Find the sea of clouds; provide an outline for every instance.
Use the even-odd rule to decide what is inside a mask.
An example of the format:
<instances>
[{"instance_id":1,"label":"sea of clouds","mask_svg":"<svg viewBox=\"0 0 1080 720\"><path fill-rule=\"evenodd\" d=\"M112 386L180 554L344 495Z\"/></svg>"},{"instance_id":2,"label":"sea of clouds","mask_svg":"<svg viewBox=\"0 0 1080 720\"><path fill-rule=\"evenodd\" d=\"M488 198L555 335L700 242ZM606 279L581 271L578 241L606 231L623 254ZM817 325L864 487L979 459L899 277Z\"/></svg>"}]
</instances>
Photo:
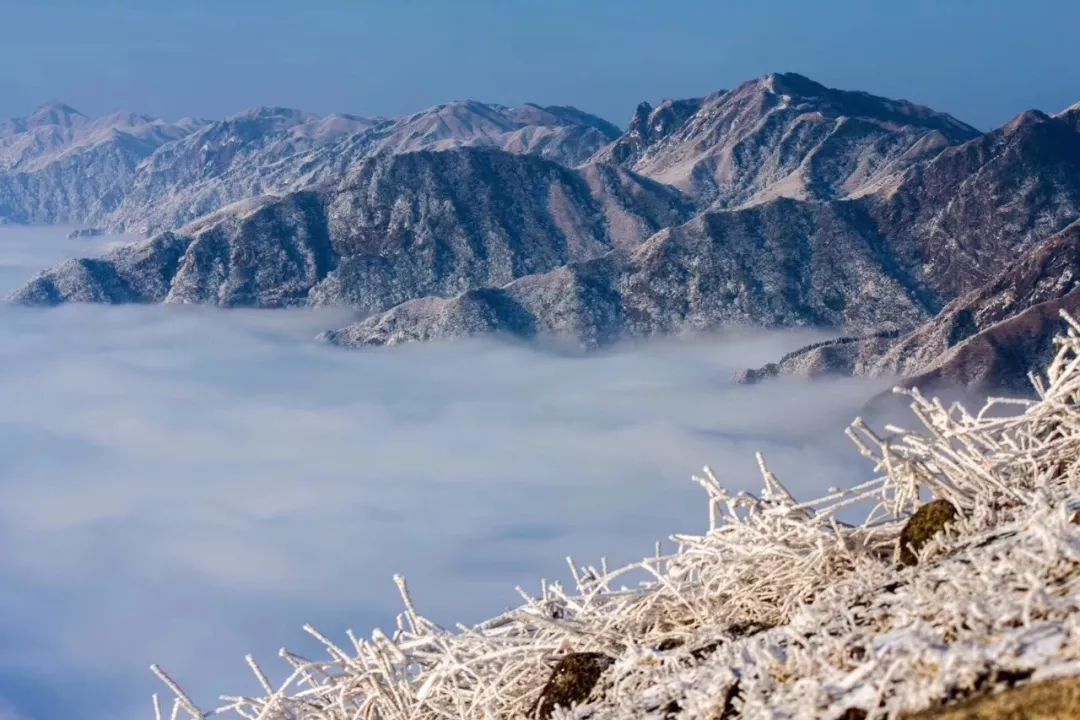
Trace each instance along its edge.
<instances>
[{"instance_id":1,"label":"sea of clouds","mask_svg":"<svg viewBox=\"0 0 1080 720\"><path fill-rule=\"evenodd\" d=\"M541 577L566 579L565 556L616 563L640 558L671 533L700 531L707 521L701 490L688 479L706 462L735 488L758 488L754 451L761 450L791 489L806 497L868 477L870 469L840 435L844 426L887 381L775 381L750 388L730 384L732 370L770 360L820 333L743 333L633 345L584 357L506 341L475 341L350 352L318 344L313 336L348 319L341 311L224 311L205 308L69 306L45 310L0 305L0 720L147 718L150 693L161 689L146 667L158 661L207 708L220 694L258 691L241 658L250 651L274 669L279 646L317 655L319 649L299 629L307 621L333 637L390 626L400 607L391 576L406 574L420 610L441 623L480 621L516 603L515 584L533 590ZM0 227L0 294L14 289L37 270L71 255L100 252L118 239L66 240L63 229Z\"/></svg>"}]
</instances>

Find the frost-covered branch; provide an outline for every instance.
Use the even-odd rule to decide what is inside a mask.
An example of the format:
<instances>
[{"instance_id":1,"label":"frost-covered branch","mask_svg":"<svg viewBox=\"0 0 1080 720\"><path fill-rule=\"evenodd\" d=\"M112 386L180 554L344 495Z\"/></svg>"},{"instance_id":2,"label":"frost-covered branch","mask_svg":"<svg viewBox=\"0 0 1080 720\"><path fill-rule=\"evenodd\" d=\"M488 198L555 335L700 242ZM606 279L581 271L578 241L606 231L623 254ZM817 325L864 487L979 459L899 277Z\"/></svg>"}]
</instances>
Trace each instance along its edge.
<instances>
[{"instance_id":1,"label":"frost-covered branch","mask_svg":"<svg viewBox=\"0 0 1080 720\"><path fill-rule=\"evenodd\" d=\"M999 682L1051 674L1080 674L1080 527L1071 522L1080 505L1077 464L1080 448L1080 326L1067 316L1068 328L1043 379L1035 378L1036 401L992 399L976 414L906 390L921 430L887 427L882 435L856 419L847 433L876 470L875 480L801 503L758 457L764 484L760 495L730 493L708 468L696 479L708 495L709 527L703 536L674 535L675 549L617 569L571 563L572 587L543 581L536 596L522 591L521 607L475 627L441 628L420 614L403 579L396 579L405 608L392 635L376 630L368 640L351 634L343 647L309 627L304 629L325 647L327 658L312 661L282 650L289 672L277 686L253 659L247 659L265 695L227 698L214 713L258 720L376 718L380 720L495 719L540 715L540 698L557 659L584 652L612 659L585 704L555 713L594 718L666 717L709 718L732 712L747 717L830 717L855 707L871 716L894 716ZM949 529L915 549L916 568L899 566L901 530L914 511L931 498L948 501L958 514ZM167 675L154 669L177 698L172 714L206 717ZM838 512L866 507L866 520L855 526L839 521Z\"/></svg>"}]
</instances>

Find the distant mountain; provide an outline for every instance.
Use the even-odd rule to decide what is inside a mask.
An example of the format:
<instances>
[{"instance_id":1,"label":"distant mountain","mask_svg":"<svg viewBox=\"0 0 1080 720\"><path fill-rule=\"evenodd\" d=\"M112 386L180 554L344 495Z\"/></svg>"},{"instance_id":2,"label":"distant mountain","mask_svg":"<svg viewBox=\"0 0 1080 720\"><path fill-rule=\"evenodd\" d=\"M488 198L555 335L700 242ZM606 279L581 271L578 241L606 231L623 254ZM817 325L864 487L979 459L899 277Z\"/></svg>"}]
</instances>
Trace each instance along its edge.
<instances>
[{"instance_id":1,"label":"distant mountain","mask_svg":"<svg viewBox=\"0 0 1080 720\"><path fill-rule=\"evenodd\" d=\"M1078 103L1058 114L1057 118L1080 132L1080 103Z\"/></svg>"},{"instance_id":2,"label":"distant mountain","mask_svg":"<svg viewBox=\"0 0 1080 720\"><path fill-rule=\"evenodd\" d=\"M1002 127L984 134L944 114L911 103L827 88L798 75L777 73L704 98L640 105L626 132L572 108L451 103L398 119L320 118L296 111L265 107L218 123L197 124L142 155L124 189L94 207L112 227L179 228L96 260L73 260L36 278L14 296L18 302L195 302L229 306L342 305L357 308L358 321L325 337L347 346L381 345L492 332L557 336L589 348L627 338L734 326L837 326L849 335L793 354L745 379L789 372L897 373L914 377L929 372L970 384L1013 383L1022 369L1042 363L1032 347L1053 332L1052 309L1071 304L1072 250L1080 207L1080 105L1056 114L1027 111ZM84 133L94 122L55 107L37 124L60 131ZM23 137L32 122L13 123L3 137ZM61 204L70 196L42 191L37 201Z\"/></svg>"},{"instance_id":3,"label":"distant mountain","mask_svg":"<svg viewBox=\"0 0 1080 720\"><path fill-rule=\"evenodd\" d=\"M172 143L160 147L140 164L118 206L108 215L91 219L99 223L145 233L162 227L176 227L231 203L286 186L295 180L296 174L292 172L305 154L377 125L380 121L345 115L323 117L290 108L260 107L204 126Z\"/></svg>"},{"instance_id":4,"label":"distant mountain","mask_svg":"<svg viewBox=\"0 0 1080 720\"><path fill-rule=\"evenodd\" d=\"M43 128L71 129L90 121L87 117L73 108L58 100L52 100L40 106L30 116L0 122L0 138L12 136Z\"/></svg>"},{"instance_id":5,"label":"distant mountain","mask_svg":"<svg viewBox=\"0 0 1080 720\"><path fill-rule=\"evenodd\" d=\"M441 150L467 146L489 147L516 153L537 155L567 166L578 165L620 134L620 130L610 123L571 107L543 107L533 104L511 107L468 101L446 103L387 123L367 135L354 138L349 146L362 148L364 154L398 153L422 150Z\"/></svg>"},{"instance_id":6,"label":"distant mountain","mask_svg":"<svg viewBox=\"0 0 1080 720\"><path fill-rule=\"evenodd\" d=\"M469 101L446 104L393 120L332 116L333 122L293 111L261 109L212 125L182 141L166 147L148 159L139 172L128 195L111 220L122 227L148 232L177 226L236 201L265 193L279 193L339 182L354 165L376 155L469 147L490 147L517 153L538 155L570 166L589 156L619 132L602 120L571 109L526 105L514 108Z\"/></svg>"},{"instance_id":7,"label":"distant mountain","mask_svg":"<svg viewBox=\"0 0 1080 720\"><path fill-rule=\"evenodd\" d=\"M1031 111L1021 114L1005 125L964 144L946 149L927 161L914 166L865 201L866 209L901 264L910 268L944 303L985 283L1021 252L1080 218L1080 131L1066 119Z\"/></svg>"},{"instance_id":8,"label":"distant mountain","mask_svg":"<svg viewBox=\"0 0 1080 720\"><path fill-rule=\"evenodd\" d=\"M447 151L378 155L355 164L336 187L294 192L279 198L266 196L227 207L176 232L169 232L94 260L72 260L38 277L13 297L18 302L38 304L65 302L166 302L275 307L303 304L351 305L361 312L377 312L412 298L431 294L450 295L602 255L617 247L633 247L660 228L683 221L692 214L692 205L676 191L615 167L594 167L579 172L538 157L480 148L461 148Z\"/></svg>"},{"instance_id":9,"label":"distant mountain","mask_svg":"<svg viewBox=\"0 0 1080 720\"><path fill-rule=\"evenodd\" d=\"M122 113L92 120L63 103L53 102L40 108L28 117L8 121L0 126L0 217L14 222L86 222L105 215L119 206L139 164L159 147L183 137L199 125L194 122L174 124L146 116Z\"/></svg>"},{"instance_id":10,"label":"distant mountain","mask_svg":"<svg viewBox=\"0 0 1080 720\"><path fill-rule=\"evenodd\" d=\"M682 226L662 231L628 259L614 257L586 268L572 267L457 298L415 301L327 336L345 345L391 344L486 331L505 331L517 334L554 333L589 347L623 337L711 329L736 324L776 327L812 325L842 327L851 332L890 336L930 319L959 294L979 288L1007 264L1080 215L1080 135L1061 119L1027 112L1003 128L943 150L895 176L871 193L838 202L776 200L731 210L710 211ZM884 351L887 342L879 337L856 346L843 342L816 350L817 355ZM830 364L832 371L846 371L841 363Z\"/></svg>"},{"instance_id":11,"label":"distant mountain","mask_svg":"<svg viewBox=\"0 0 1080 720\"><path fill-rule=\"evenodd\" d=\"M830 89L795 73L769 75L702 99L667 101L656 108L640 105L627 132L597 155L597 159L620 163L638 173L673 186L719 208L766 202L779 197L826 200L857 196L873 190L907 168L947 147L977 137L978 131L949 116L912 103L886 99L863 93Z\"/></svg>"},{"instance_id":12,"label":"distant mountain","mask_svg":"<svg viewBox=\"0 0 1080 720\"><path fill-rule=\"evenodd\" d=\"M29 118L7 122L0 131L0 216L16 222L73 222L146 233L178 226L237 201L265 193L282 193L341 179L351 165L378 154L479 146L537 155L568 165L577 165L620 134L619 130L605 121L572 108L528 105L509 107L468 101L444 104L400 119L371 119L348 115L318 116L295 109L262 107L213 123L183 121L172 125L133 113L92 121L59 102L42 108Z\"/></svg>"}]
</instances>

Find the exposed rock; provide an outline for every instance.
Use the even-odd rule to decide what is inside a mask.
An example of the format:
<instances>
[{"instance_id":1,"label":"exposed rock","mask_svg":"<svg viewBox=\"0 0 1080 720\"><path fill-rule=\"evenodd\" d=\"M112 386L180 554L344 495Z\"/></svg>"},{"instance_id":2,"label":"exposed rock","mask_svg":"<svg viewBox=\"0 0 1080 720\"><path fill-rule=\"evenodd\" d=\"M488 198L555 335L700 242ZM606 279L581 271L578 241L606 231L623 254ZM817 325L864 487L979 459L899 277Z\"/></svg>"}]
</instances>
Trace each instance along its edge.
<instances>
[{"instance_id":1,"label":"exposed rock","mask_svg":"<svg viewBox=\"0 0 1080 720\"><path fill-rule=\"evenodd\" d=\"M528 717L549 720L557 707L568 709L588 699L590 695L603 673L615 661L611 657L598 653L573 653L560 658L543 689L534 709Z\"/></svg>"},{"instance_id":2,"label":"exposed rock","mask_svg":"<svg viewBox=\"0 0 1080 720\"><path fill-rule=\"evenodd\" d=\"M86 228L77 228L71 231L67 235L68 239L88 238L104 236L105 232L102 228L88 227Z\"/></svg>"},{"instance_id":3,"label":"exposed rock","mask_svg":"<svg viewBox=\"0 0 1080 720\"><path fill-rule=\"evenodd\" d=\"M908 520L901 531L900 540L900 564L909 566L917 564L918 560L917 555L923 546L934 536L940 532L957 517L957 511L954 505L947 500L938 499L921 506Z\"/></svg>"},{"instance_id":4,"label":"exposed rock","mask_svg":"<svg viewBox=\"0 0 1080 720\"><path fill-rule=\"evenodd\" d=\"M597 154L596 159L602 162L612 162L632 167L638 163L649 150L684 126L689 119L700 110L705 100L701 98L678 100L665 100L655 108L647 102L643 102L638 106L627 130L616 140Z\"/></svg>"},{"instance_id":5,"label":"exposed rock","mask_svg":"<svg viewBox=\"0 0 1080 720\"><path fill-rule=\"evenodd\" d=\"M1071 720L1080 716L1080 677L1067 677L1024 685L995 693L983 695L948 707L920 712L909 716L909 720Z\"/></svg>"}]
</instances>

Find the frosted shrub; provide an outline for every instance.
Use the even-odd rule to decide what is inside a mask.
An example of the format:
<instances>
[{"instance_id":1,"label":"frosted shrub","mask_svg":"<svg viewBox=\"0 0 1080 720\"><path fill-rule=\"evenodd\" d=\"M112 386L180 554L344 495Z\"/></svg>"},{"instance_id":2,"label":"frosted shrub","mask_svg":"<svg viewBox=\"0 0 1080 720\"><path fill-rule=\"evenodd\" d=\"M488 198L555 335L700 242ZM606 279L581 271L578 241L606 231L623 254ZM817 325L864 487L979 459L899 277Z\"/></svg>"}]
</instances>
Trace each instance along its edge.
<instances>
[{"instance_id":1,"label":"frosted shrub","mask_svg":"<svg viewBox=\"0 0 1080 720\"><path fill-rule=\"evenodd\" d=\"M1080 450L1080 326L1067 316L1068 329L1042 379L1034 378L1037 400L991 399L977 415L906 390L921 430L888 427L879 435L857 419L847 432L879 476L870 482L800 503L758 458L764 483L761 493L731 495L708 468L697 481L707 493L710 525L704 536L674 536L675 550L620 568L570 565L573 586L542 582L536 597L522 591L522 606L476 627L440 628L417 612L404 579L396 578L405 608L393 633L360 638L350 632L343 646L306 627L326 648L327 658L313 661L281 650L290 672L276 685L251 657L247 660L265 693L262 697L224 697L218 712L251 719L422 720L441 718L519 718L537 714L538 700L555 661L573 652L599 653L613 659L585 704L555 711L555 716L586 718L836 717L851 709L876 717L891 717L1005 684L1080 673L1080 527L1071 521L1080 506L1077 464ZM916 552L917 566L901 568L899 536L910 515L930 497L951 502L958 518ZM153 668L175 695L171 715L205 716L167 675ZM836 514L859 507L869 512L859 525L843 524Z\"/></svg>"}]
</instances>

